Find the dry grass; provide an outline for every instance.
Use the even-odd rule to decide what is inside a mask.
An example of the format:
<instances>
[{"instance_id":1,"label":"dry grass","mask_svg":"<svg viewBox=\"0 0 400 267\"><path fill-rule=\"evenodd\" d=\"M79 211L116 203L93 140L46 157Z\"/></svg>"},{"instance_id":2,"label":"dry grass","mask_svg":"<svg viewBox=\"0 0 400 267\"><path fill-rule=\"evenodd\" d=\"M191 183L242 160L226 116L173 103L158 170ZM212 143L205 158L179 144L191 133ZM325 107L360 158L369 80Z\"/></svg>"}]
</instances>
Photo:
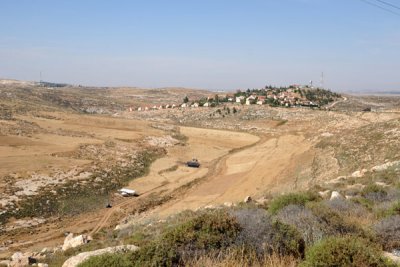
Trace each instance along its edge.
<instances>
[{"instance_id":1,"label":"dry grass","mask_svg":"<svg viewBox=\"0 0 400 267\"><path fill-rule=\"evenodd\" d=\"M262 257L257 257L256 253L250 253L244 250L234 250L216 255L206 255L194 260L185 261L186 266L201 267L232 267L236 266L245 267L294 267L298 265L299 261L291 256L279 256L278 254L266 255Z\"/></svg>"}]
</instances>

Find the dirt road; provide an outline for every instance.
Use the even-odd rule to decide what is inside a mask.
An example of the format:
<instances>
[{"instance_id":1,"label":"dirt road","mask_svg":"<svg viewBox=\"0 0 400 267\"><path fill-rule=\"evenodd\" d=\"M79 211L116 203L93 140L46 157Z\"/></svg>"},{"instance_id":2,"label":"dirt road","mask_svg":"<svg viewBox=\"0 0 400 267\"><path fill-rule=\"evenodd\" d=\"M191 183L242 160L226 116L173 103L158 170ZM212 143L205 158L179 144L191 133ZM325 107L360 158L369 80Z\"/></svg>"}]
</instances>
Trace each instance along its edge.
<instances>
[{"instance_id":1,"label":"dirt road","mask_svg":"<svg viewBox=\"0 0 400 267\"><path fill-rule=\"evenodd\" d=\"M130 184L130 188L144 192L155 192L160 189L167 193L196 179L202 177L201 182L186 191L183 195L152 210L150 216L162 218L187 209L195 210L208 205L222 204L226 202L240 202L247 196L257 197L267 192L276 192L295 189L297 176L292 173L298 166L299 161L303 163L305 157L309 157L308 152L312 145L302 136L290 134L274 137L259 137L249 134L184 127L180 131L189 138L187 147L172 149L165 158L160 159L153 164L149 175L135 180ZM202 162L201 168L193 169L185 167L183 163L191 155L197 155ZM94 232L98 231L105 226L114 210L110 210L100 221ZM176 170L164 173L160 172L172 166L178 166ZM132 199L123 203L123 205L133 204L136 200Z\"/></svg>"},{"instance_id":2,"label":"dirt road","mask_svg":"<svg viewBox=\"0 0 400 267\"><path fill-rule=\"evenodd\" d=\"M293 189L295 185L295 177L289 177L285 174L289 169L294 168L298 159L304 155L310 148L310 144L301 136L291 135L284 135L284 136L273 138L264 138L254 146L242 150L235 153L231 153L219 162L219 166L216 172L209 177L205 182L190 190L180 199L174 202L165 204L158 212L161 217L188 209L194 210L209 205L222 204L225 202L237 202L242 201L247 196L255 197L260 196L267 191L274 192Z\"/></svg>"}]
</instances>

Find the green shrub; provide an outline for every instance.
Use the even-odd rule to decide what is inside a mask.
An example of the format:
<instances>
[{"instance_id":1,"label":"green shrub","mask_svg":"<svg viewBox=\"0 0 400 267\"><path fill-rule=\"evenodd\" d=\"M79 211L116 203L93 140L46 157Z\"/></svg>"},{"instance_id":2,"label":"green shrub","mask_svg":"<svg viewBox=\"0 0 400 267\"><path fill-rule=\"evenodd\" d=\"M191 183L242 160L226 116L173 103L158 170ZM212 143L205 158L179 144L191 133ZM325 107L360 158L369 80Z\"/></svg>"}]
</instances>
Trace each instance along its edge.
<instances>
[{"instance_id":1,"label":"green shrub","mask_svg":"<svg viewBox=\"0 0 400 267\"><path fill-rule=\"evenodd\" d=\"M277 214L278 211L285 207L289 205L297 205L304 206L307 202L314 201L319 199L318 195L315 194L310 192L304 192L302 193L292 193L285 195L280 196L275 198L270 204L269 208L269 212L272 214Z\"/></svg>"},{"instance_id":2,"label":"green shrub","mask_svg":"<svg viewBox=\"0 0 400 267\"><path fill-rule=\"evenodd\" d=\"M381 251L376 247L364 240L351 237L332 237L321 241L306 251L306 260L300 264L300 267L329 266L351 266L358 267L373 266L377 267L384 266L396 266L383 257Z\"/></svg>"},{"instance_id":3,"label":"green shrub","mask_svg":"<svg viewBox=\"0 0 400 267\"><path fill-rule=\"evenodd\" d=\"M385 216L389 216L400 215L400 201L395 202L385 213Z\"/></svg>"},{"instance_id":4,"label":"green shrub","mask_svg":"<svg viewBox=\"0 0 400 267\"><path fill-rule=\"evenodd\" d=\"M230 216L224 211L207 211L171 229L166 230L160 237L132 254L132 262L137 266L173 266L181 263L183 255L189 258L216 249L221 249L226 248L233 243L241 229L239 225L234 218Z\"/></svg>"},{"instance_id":5,"label":"green shrub","mask_svg":"<svg viewBox=\"0 0 400 267\"><path fill-rule=\"evenodd\" d=\"M277 217L279 220L296 228L299 233L301 233L306 245L310 245L322 239L326 235L325 231L326 227L316 215L309 209L303 206L295 205L289 205L284 208L278 212Z\"/></svg>"},{"instance_id":6,"label":"green shrub","mask_svg":"<svg viewBox=\"0 0 400 267\"><path fill-rule=\"evenodd\" d=\"M384 249L389 251L394 249L398 249L400 246L400 215L397 215L389 217L383 219L379 221L373 226L373 230L374 230L377 236L377 242L382 245Z\"/></svg>"},{"instance_id":7,"label":"green shrub","mask_svg":"<svg viewBox=\"0 0 400 267\"><path fill-rule=\"evenodd\" d=\"M279 221L275 221L272 226L272 230L273 236L272 234L271 240L272 242L268 245L271 247L272 251L280 255L292 255L296 257L304 257L305 243L302 237L298 231L293 227L287 224L285 224Z\"/></svg>"},{"instance_id":8,"label":"green shrub","mask_svg":"<svg viewBox=\"0 0 400 267\"><path fill-rule=\"evenodd\" d=\"M387 196L387 191L381 186L379 186L375 184L369 184L361 191L361 195L365 198L372 201L377 201L379 202L384 201Z\"/></svg>"},{"instance_id":9,"label":"green shrub","mask_svg":"<svg viewBox=\"0 0 400 267\"><path fill-rule=\"evenodd\" d=\"M372 211L373 209L374 204L373 201L370 200L362 197L354 197L356 198L352 198L351 201L357 204L359 204L365 207L368 211Z\"/></svg>"},{"instance_id":10,"label":"green shrub","mask_svg":"<svg viewBox=\"0 0 400 267\"><path fill-rule=\"evenodd\" d=\"M312 203L306 206L310 208L313 213L318 219L318 220L323 227L323 231L325 236L336 235L342 235L340 236L348 235L352 235L370 239L374 238L368 234L360 225L349 221L344 217L327 206L321 203Z\"/></svg>"},{"instance_id":11,"label":"green shrub","mask_svg":"<svg viewBox=\"0 0 400 267\"><path fill-rule=\"evenodd\" d=\"M117 253L107 253L105 254L91 257L87 260L78 265L78 267L105 267L103 266L112 267L132 267L133 265L127 254Z\"/></svg>"},{"instance_id":12,"label":"green shrub","mask_svg":"<svg viewBox=\"0 0 400 267\"><path fill-rule=\"evenodd\" d=\"M302 257L304 254L304 241L299 232L294 227L275 220L262 209L252 209L240 209L232 212L242 228L235 242L235 245L240 248L245 248L250 251L254 251L257 255L261 257L266 254L289 255L297 257Z\"/></svg>"},{"instance_id":13,"label":"green shrub","mask_svg":"<svg viewBox=\"0 0 400 267\"><path fill-rule=\"evenodd\" d=\"M131 262L133 262L133 266L137 267L146 266L172 266L183 265L181 257L182 256L179 252L177 245L169 246L169 244L162 242L153 242L137 251L132 254Z\"/></svg>"}]
</instances>

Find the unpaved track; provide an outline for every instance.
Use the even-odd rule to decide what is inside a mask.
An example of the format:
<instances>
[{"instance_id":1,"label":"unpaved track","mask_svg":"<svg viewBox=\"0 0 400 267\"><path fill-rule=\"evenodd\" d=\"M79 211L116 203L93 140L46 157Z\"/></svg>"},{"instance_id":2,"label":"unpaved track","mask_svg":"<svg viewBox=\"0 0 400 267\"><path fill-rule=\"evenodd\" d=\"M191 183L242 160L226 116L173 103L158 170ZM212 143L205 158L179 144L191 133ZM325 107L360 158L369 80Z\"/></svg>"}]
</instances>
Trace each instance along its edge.
<instances>
[{"instance_id":1,"label":"unpaved track","mask_svg":"<svg viewBox=\"0 0 400 267\"><path fill-rule=\"evenodd\" d=\"M217 153L210 157L212 151L207 155L207 151L223 141L215 136L204 136L204 129L186 128L182 130L189 139L190 152L202 153L205 163L200 169L190 169L183 167L183 170L195 171L188 173L185 182L192 182L195 178L195 174L203 168L208 170L195 185L182 191L182 195L152 210L151 215L161 218L189 209L195 210L208 205L222 204L226 202L239 202L249 195L255 197L260 196L266 192L276 192L292 190L296 187L297 178L292 171L297 167L297 163L311 149L311 145L302 135L288 134L277 137L264 136L260 138L252 137L252 142L248 142L222 153ZM156 192L159 188L179 189L179 185L186 185L180 182L182 173L178 170L167 174L169 183L150 189L147 184L147 193ZM92 233L98 232L101 228L106 226L113 212L118 209L113 208L100 220L98 225L93 229ZM162 168L156 164L150 175L142 178L147 181L157 180L155 172ZM249 138L251 134L246 136L235 136L239 139L225 138L225 142L232 144L239 141L244 142L243 137ZM133 205L136 200L130 199L119 204L114 208L122 208L128 205ZM140 186L140 180L135 180L136 186ZM233 134L226 130L225 134ZM177 184L173 184L174 178Z\"/></svg>"},{"instance_id":2,"label":"unpaved track","mask_svg":"<svg viewBox=\"0 0 400 267\"><path fill-rule=\"evenodd\" d=\"M260 140L258 137L250 134L237 132L186 127L182 127L180 132L189 138L188 143L185 147L177 147L169 149L168 155L158 160L152 164L148 175L134 180L127 187L136 190L141 194L139 198L143 198L154 192L155 193L161 190L165 190L171 193L176 190L197 179L213 176L217 169L217 164L233 151L231 150L239 150L253 145ZM116 204L103 215L97 224L89 234L94 234L98 232L103 228L109 226L109 221L111 217L115 212L128 206L132 206L136 204L138 198L129 198ZM199 158L202 164L201 168L188 168L182 164L193 156ZM176 165L180 166L176 170L169 172L162 172L165 170Z\"/></svg>"}]
</instances>

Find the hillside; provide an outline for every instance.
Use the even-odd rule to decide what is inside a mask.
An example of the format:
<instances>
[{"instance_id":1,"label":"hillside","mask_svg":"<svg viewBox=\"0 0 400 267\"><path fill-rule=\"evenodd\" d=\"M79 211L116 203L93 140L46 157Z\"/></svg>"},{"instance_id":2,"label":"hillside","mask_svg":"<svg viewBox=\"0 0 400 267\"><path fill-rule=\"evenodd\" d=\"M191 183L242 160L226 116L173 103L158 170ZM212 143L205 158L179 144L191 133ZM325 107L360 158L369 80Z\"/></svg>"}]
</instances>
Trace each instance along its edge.
<instances>
[{"instance_id":1,"label":"hillside","mask_svg":"<svg viewBox=\"0 0 400 267\"><path fill-rule=\"evenodd\" d=\"M249 104L225 100L213 92L180 88L143 89L131 88L46 87L16 81L0 82L0 255L6 260L15 253L25 259L29 256L52 266L60 266L69 258L82 252L122 245L137 245L140 250L129 252L123 247L124 252L92 259L85 266L98 266L98 262L116 261L119 266L315 266L321 250L335 249L355 253L360 260L359 266L391 266L382 253L395 257L400 245L399 223L400 101L397 97L336 95L321 93L321 99L332 99L324 106ZM88 244L85 236L76 247L62 248L66 233L92 236ZM137 197L122 197L118 192L123 186L139 193ZM194 157L201 162L200 168L190 168L184 163ZM202 99L215 105L198 107L193 104ZM193 107L179 107L186 96ZM265 91L265 97L275 94ZM350 243L353 248L342 248ZM359 251L370 251L359 256ZM291 95L281 94L289 100ZM247 97L255 93L249 90Z\"/></svg>"}]
</instances>

